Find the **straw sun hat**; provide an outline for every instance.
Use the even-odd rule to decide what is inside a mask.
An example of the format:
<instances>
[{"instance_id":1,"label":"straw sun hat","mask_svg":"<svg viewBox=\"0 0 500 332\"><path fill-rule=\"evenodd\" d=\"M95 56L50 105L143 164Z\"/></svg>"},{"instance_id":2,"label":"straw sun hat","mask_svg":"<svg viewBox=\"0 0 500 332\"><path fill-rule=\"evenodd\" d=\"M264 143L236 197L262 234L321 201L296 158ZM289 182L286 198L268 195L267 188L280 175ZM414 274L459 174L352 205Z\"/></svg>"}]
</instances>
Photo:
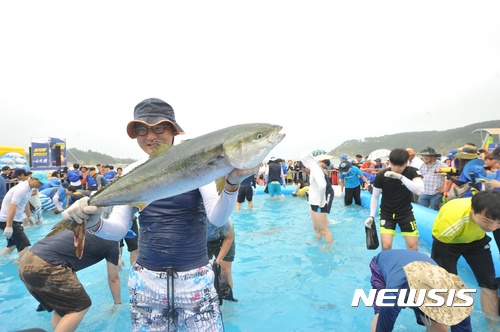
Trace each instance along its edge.
<instances>
[{"instance_id":1,"label":"straw sun hat","mask_svg":"<svg viewBox=\"0 0 500 332\"><path fill-rule=\"evenodd\" d=\"M449 273L444 269L436 265L422 261L416 261L403 266L410 288L419 290L424 289L428 290L433 289L454 289L458 290L467 288L461 278L456 275ZM466 307L456 307L444 305L439 307L431 307L424 305L427 303L435 303L435 301L429 298L427 293L423 305L419 307L422 312L436 322L446 325L456 325L470 315L473 309L473 305ZM465 303L465 301L457 297L455 292L453 304L460 303ZM447 293L439 293L440 296L447 298Z\"/></svg>"},{"instance_id":2,"label":"straw sun hat","mask_svg":"<svg viewBox=\"0 0 500 332\"><path fill-rule=\"evenodd\" d=\"M455 154L455 158L462 159L475 159L479 157L478 154L478 148L472 145L467 144L462 147L458 149L457 148L458 152Z\"/></svg>"}]
</instances>

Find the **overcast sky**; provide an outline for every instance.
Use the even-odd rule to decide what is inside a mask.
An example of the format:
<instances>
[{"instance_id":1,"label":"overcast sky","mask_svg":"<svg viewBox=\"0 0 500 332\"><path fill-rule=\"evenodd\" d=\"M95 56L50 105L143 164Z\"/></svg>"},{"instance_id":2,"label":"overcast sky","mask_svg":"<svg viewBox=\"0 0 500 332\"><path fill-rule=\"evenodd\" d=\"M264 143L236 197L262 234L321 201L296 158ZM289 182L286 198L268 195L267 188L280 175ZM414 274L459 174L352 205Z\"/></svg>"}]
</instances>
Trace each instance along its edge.
<instances>
[{"instance_id":1,"label":"overcast sky","mask_svg":"<svg viewBox=\"0 0 500 332\"><path fill-rule=\"evenodd\" d=\"M271 153L278 157L296 159L302 151L321 149L328 151L346 140L412 131L445 130L483 121L500 119L500 1L263 1L2 1L0 5L0 108L1 114L0 145L30 147L31 137L54 137L66 139L67 147L101 152L116 157L139 158L145 156L134 140L128 138L125 128L133 116L133 107L144 98L155 97L165 100L174 107L178 122L191 138L227 126L249 122L268 122L282 125L287 136Z\"/></svg>"}]
</instances>

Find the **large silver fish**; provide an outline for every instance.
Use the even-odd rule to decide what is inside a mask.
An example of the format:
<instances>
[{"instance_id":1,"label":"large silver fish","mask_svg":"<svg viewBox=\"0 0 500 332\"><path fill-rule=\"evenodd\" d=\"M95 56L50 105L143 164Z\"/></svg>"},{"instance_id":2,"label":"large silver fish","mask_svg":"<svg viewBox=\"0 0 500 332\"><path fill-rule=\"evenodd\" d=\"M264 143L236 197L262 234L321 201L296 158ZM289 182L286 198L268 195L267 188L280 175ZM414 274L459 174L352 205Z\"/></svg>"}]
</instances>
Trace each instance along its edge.
<instances>
[{"instance_id":1,"label":"large silver fish","mask_svg":"<svg viewBox=\"0 0 500 332\"><path fill-rule=\"evenodd\" d=\"M156 200L174 196L200 187L218 179L228 174L235 169L250 169L259 165L271 150L284 138L284 134L279 133L281 126L262 123L250 123L237 125L212 132L173 146L164 151L156 151L149 160L129 172L124 176L104 187L89 199L89 204L97 206L130 205L136 206L141 209Z\"/></svg>"},{"instance_id":2,"label":"large silver fish","mask_svg":"<svg viewBox=\"0 0 500 332\"><path fill-rule=\"evenodd\" d=\"M122 177L105 186L89 199L89 205L104 207L118 205L131 205L142 209L155 200L171 197L203 186L228 174L235 169L250 169L259 165L268 154L286 135L280 133L281 126L262 123L250 123L237 125L212 132L171 147L167 146L156 149L147 162L138 166ZM68 220L63 220L54 226L52 231L46 236L50 236L64 229L70 229L74 231L78 257L82 258L85 235L85 225Z\"/></svg>"}]
</instances>

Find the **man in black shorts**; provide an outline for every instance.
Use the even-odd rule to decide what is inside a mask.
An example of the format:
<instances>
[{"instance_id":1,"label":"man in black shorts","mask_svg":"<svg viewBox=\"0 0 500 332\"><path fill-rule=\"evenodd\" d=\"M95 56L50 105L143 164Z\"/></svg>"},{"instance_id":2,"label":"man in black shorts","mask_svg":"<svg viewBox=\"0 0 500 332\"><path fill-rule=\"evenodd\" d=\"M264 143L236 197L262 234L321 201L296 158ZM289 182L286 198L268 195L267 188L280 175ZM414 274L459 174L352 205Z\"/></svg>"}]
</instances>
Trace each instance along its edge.
<instances>
[{"instance_id":1,"label":"man in black shorts","mask_svg":"<svg viewBox=\"0 0 500 332\"><path fill-rule=\"evenodd\" d=\"M373 191L370 206L370 217L366 219L365 224L368 228L371 226L377 211L380 194L383 193L381 201L379 214L380 222L382 249L387 250L392 248L393 238L396 234L396 225L399 225L401 232L405 239L407 249L414 250L418 250L418 237L419 235L415 219L412 209L412 204L413 194L422 195L424 187L423 180L419 170L411 166L407 166L409 155L406 149L397 148L392 150L389 155L390 167L382 170L377 173L373 186Z\"/></svg>"},{"instance_id":2,"label":"man in black shorts","mask_svg":"<svg viewBox=\"0 0 500 332\"><path fill-rule=\"evenodd\" d=\"M496 325L499 304L498 295L498 287L495 276L495 269L489 243L492 239L485 233L500 229L500 191L481 191L470 198L459 198L451 200L442 206L434 221L432 231L433 239L431 257L442 267L451 273L458 274L457 263L460 257L464 258L473 272L481 291L480 292L481 308L483 313L490 322Z\"/></svg>"},{"instance_id":3,"label":"man in black shorts","mask_svg":"<svg viewBox=\"0 0 500 332\"><path fill-rule=\"evenodd\" d=\"M134 217L131 222L131 227L129 232L124 238L120 240L120 252L119 267L120 271L123 266L124 266L124 262L121 256L122 256L123 249L125 242L127 245L127 249L129 253L129 260L131 267L137 259L138 255L138 238L137 234L139 234L138 226L137 221L137 217Z\"/></svg>"},{"instance_id":4,"label":"man in black shorts","mask_svg":"<svg viewBox=\"0 0 500 332\"><path fill-rule=\"evenodd\" d=\"M256 179L255 174L253 174L242 181L242 182L239 189L238 194L236 206L236 211L240 210L241 205L245 200L245 198L248 202L248 208L251 209L253 208L253 203L252 201L254 192L256 189Z\"/></svg>"}]
</instances>

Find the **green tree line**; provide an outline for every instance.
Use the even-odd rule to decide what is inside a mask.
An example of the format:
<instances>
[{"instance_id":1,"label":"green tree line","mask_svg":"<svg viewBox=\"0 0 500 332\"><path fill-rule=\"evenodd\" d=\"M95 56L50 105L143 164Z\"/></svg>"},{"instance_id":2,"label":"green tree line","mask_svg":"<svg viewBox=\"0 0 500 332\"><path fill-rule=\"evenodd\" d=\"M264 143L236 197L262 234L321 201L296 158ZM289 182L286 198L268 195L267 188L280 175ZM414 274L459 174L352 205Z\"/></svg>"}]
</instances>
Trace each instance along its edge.
<instances>
[{"instance_id":1,"label":"green tree line","mask_svg":"<svg viewBox=\"0 0 500 332\"><path fill-rule=\"evenodd\" d=\"M456 149L467 143L472 143L477 146L481 146L481 134L471 134L475 129L484 128L500 128L500 120L494 120L474 124L459 128L441 131L408 132L377 137L367 137L363 139L355 139L344 141L343 143L329 151L328 154L337 157L342 154L346 154L352 157L357 153L366 156L376 149L412 148L418 153L426 147L431 146L439 153L446 155L452 149ZM126 165L135 161L135 159L129 158L118 158L95 151L89 150L85 151L74 148L69 148L67 154L67 163L69 167L75 162L86 165L94 165L98 163L114 165ZM314 151L320 154L325 151Z\"/></svg>"},{"instance_id":2,"label":"green tree line","mask_svg":"<svg viewBox=\"0 0 500 332\"><path fill-rule=\"evenodd\" d=\"M78 163L82 165L90 166L94 166L99 163L101 164L118 165L127 165L137 160L128 158L119 158L113 157L109 155L94 151L90 150L85 151L74 148L69 148L66 155L68 167L71 167L74 163Z\"/></svg>"},{"instance_id":3,"label":"green tree line","mask_svg":"<svg viewBox=\"0 0 500 332\"><path fill-rule=\"evenodd\" d=\"M350 158L359 153L364 157L368 155L373 151L379 149L411 148L418 153L428 146L432 147L439 153L446 156L450 150L460 148L467 143L472 143L479 147L481 146L481 135L477 133L472 134L472 131L482 128L500 128L500 120L493 120L474 124L459 128L441 131L408 132L377 137L367 137L363 139L355 139L346 141L332 150L330 150L328 154L336 157L342 154L347 154ZM495 141L498 142L498 136Z\"/></svg>"}]
</instances>

